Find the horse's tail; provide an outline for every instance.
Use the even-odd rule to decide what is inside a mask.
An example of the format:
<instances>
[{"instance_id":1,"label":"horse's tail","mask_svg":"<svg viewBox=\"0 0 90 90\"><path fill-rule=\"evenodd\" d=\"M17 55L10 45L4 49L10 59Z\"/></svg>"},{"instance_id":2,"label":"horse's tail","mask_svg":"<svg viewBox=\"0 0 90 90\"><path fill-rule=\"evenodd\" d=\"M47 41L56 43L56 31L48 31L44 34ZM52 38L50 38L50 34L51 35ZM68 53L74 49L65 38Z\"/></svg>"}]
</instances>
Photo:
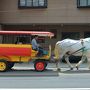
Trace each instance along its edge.
<instances>
[{"instance_id":1,"label":"horse's tail","mask_svg":"<svg viewBox=\"0 0 90 90\"><path fill-rule=\"evenodd\" d=\"M55 59L58 60L60 59L60 46L59 48L58 44L56 44L55 47L54 51Z\"/></svg>"}]
</instances>

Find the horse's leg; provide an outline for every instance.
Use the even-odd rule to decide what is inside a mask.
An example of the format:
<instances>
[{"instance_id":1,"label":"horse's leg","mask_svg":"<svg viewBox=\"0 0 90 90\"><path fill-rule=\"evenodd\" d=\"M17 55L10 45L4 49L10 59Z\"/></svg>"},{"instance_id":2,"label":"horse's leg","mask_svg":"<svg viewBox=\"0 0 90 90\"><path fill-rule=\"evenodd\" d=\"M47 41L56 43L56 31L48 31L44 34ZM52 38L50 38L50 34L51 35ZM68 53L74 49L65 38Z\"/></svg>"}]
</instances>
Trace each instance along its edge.
<instances>
[{"instance_id":1,"label":"horse's leg","mask_svg":"<svg viewBox=\"0 0 90 90\"><path fill-rule=\"evenodd\" d=\"M57 44L56 46L55 44L55 49L54 54L55 52L55 58L57 71L61 71L60 66L60 49Z\"/></svg>"},{"instance_id":2,"label":"horse's leg","mask_svg":"<svg viewBox=\"0 0 90 90\"><path fill-rule=\"evenodd\" d=\"M90 57L87 57L87 62L89 70L90 70Z\"/></svg>"},{"instance_id":3,"label":"horse's leg","mask_svg":"<svg viewBox=\"0 0 90 90\"><path fill-rule=\"evenodd\" d=\"M57 71L61 71L60 64L60 60L58 60L57 59L56 64Z\"/></svg>"},{"instance_id":4,"label":"horse's leg","mask_svg":"<svg viewBox=\"0 0 90 90\"><path fill-rule=\"evenodd\" d=\"M60 64L60 60L58 60L57 59L56 64L57 71L61 71Z\"/></svg>"},{"instance_id":5,"label":"horse's leg","mask_svg":"<svg viewBox=\"0 0 90 90\"><path fill-rule=\"evenodd\" d=\"M66 53L65 58L65 60L69 66L71 70L73 70L73 66L72 65L69 61L69 57Z\"/></svg>"},{"instance_id":6,"label":"horse's leg","mask_svg":"<svg viewBox=\"0 0 90 90\"><path fill-rule=\"evenodd\" d=\"M86 56L84 54L81 59L76 65L75 67L77 68L78 71L79 66L86 60Z\"/></svg>"},{"instance_id":7,"label":"horse's leg","mask_svg":"<svg viewBox=\"0 0 90 90\"><path fill-rule=\"evenodd\" d=\"M86 54L87 60L86 58L88 66L88 67L90 71L90 50L89 48L86 52Z\"/></svg>"}]
</instances>

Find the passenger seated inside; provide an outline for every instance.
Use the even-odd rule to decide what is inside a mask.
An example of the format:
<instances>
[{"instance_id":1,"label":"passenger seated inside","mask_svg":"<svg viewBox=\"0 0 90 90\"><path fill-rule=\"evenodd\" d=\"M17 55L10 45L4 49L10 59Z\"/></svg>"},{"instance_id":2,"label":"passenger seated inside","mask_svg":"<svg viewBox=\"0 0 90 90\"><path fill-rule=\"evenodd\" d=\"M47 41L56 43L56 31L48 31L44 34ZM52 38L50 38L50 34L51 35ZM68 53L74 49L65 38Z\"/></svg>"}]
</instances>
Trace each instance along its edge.
<instances>
[{"instance_id":1,"label":"passenger seated inside","mask_svg":"<svg viewBox=\"0 0 90 90\"><path fill-rule=\"evenodd\" d=\"M32 49L38 51L37 57L38 56L42 56L46 54L45 52L47 52L37 43L38 37L38 35L35 35L31 42L32 46Z\"/></svg>"},{"instance_id":2,"label":"passenger seated inside","mask_svg":"<svg viewBox=\"0 0 90 90\"><path fill-rule=\"evenodd\" d=\"M24 44L22 42L16 41L15 44Z\"/></svg>"}]
</instances>

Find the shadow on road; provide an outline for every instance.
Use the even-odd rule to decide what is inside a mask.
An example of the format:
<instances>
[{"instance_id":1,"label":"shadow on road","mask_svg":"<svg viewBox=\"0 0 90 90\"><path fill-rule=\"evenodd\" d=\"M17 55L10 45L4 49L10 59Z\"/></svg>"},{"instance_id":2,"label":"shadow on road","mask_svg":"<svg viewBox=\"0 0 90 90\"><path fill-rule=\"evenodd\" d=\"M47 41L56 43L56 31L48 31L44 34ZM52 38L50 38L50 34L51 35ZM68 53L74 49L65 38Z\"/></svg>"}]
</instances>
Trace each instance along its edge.
<instances>
[{"instance_id":1,"label":"shadow on road","mask_svg":"<svg viewBox=\"0 0 90 90\"><path fill-rule=\"evenodd\" d=\"M7 72L0 72L0 76L5 77L49 77L56 76L54 77L59 76L57 71L50 70L46 70L42 72L38 72L34 70L30 69L31 70L11 70Z\"/></svg>"},{"instance_id":2,"label":"shadow on road","mask_svg":"<svg viewBox=\"0 0 90 90\"><path fill-rule=\"evenodd\" d=\"M84 73L82 74L89 73L90 75L90 70L65 70L67 71L63 71L60 73L69 74L77 74Z\"/></svg>"}]
</instances>

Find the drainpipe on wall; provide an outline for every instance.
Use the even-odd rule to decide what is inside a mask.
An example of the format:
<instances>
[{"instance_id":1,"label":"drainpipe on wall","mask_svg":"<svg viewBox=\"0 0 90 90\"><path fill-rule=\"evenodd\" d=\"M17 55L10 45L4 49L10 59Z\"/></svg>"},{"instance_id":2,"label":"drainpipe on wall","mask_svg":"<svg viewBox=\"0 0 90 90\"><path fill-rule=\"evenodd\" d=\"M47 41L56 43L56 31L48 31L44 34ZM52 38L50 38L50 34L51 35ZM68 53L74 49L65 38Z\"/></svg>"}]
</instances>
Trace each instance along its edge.
<instances>
[{"instance_id":1,"label":"drainpipe on wall","mask_svg":"<svg viewBox=\"0 0 90 90\"><path fill-rule=\"evenodd\" d=\"M2 36L0 34L0 43L2 43ZM0 27L0 32L2 29L1 28L1 24Z\"/></svg>"},{"instance_id":2,"label":"drainpipe on wall","mask_svg":"<svg viewBox=\"0 0 90 90\"><path fill-rule=\"evenodd\" d=\"M1 24L0 26L0 31L1 29Z\"/></svg>"}]
</instances>

